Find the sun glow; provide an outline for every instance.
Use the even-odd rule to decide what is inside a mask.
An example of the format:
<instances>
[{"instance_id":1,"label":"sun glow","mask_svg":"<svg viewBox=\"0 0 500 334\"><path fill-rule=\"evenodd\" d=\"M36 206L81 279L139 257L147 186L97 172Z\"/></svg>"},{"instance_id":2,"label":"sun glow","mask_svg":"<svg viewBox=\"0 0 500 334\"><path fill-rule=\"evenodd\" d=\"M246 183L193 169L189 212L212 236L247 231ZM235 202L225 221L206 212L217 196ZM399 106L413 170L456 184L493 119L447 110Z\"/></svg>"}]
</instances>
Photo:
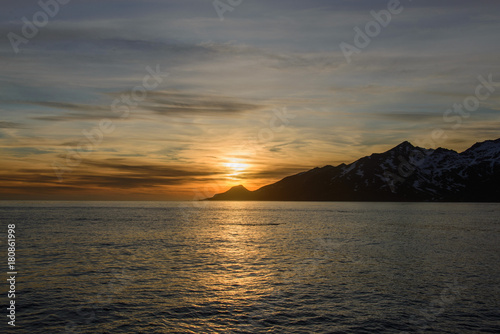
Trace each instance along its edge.
<instances>
[{"instance_id":1,"label":"sun glow","mask_svg":"<svg viewBox=\"0 0 500 334\"><path fill-rule=\"evenodd\" d=\"M231 160L230 162L224 163L224 166L228 168L232 173L230 175L234 176L239 174L247 169L248 169L249 165L240 161L241 160Z\"/></svg>"}]
</instances>

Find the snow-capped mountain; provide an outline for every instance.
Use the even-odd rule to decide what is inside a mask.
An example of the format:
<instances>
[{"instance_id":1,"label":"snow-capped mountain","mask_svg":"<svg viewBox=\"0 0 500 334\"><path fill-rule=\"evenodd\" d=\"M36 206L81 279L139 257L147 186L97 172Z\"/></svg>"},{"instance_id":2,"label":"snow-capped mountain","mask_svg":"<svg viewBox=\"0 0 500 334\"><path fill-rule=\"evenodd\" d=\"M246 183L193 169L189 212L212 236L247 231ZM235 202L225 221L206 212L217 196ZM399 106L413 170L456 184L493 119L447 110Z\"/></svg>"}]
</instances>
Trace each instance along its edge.
<instances>
[{"instance_id":1,"label":"snow-capped mountain","mask_svg":"<svg viewBox=\"0 0 500 334\"><path fill-rule=\"evenodd\" d=\"M364 157L348 165L332 166L328 165L287 177L273 184L265 186L255 191L249 191L242 186L233 187L227 192L216 195L208 200L273 200L286 201L290 200L301 201L467 201L476 202L481 201L500 202L500 139L477 143L462 153L451 150L440 148L434 150L417 147L408 142L404 142L386 152Z\"/></svg>"}]
</instances>

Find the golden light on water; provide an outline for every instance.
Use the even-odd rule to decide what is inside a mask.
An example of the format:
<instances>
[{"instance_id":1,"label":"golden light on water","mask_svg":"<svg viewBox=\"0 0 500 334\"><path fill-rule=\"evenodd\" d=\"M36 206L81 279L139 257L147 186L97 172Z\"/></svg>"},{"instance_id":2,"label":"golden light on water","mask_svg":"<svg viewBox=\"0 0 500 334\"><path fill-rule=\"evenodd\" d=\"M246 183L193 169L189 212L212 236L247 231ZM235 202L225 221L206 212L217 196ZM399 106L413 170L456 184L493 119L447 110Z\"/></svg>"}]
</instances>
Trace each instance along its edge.
<instances>
[{"instance_id":1,"label":"golden light on water","mask_svg":"<svg viewBox=\"0 0 500 334\"><path fill-rule=\"evenodd\" d=\"M256 291L266 294L271 294L273 279L276 275L273 269L260 265L261 259L272 258L272 248L258 246L271 238L270 232L275 230L266 225L260 226L262 217L242 214L250 209L252 204L245 202L229 202L223 204L232 209L219 216L213 216L209 219L212 224L208 225L204 235L218 241L205 250L216 259L214 266L225 270L206 271L195 276L198 289L208 291L216 291L216 294L207 295L204 302L208 304L220 304L229 303L235 307L242 308L249 305L258 303L258 297L251 292ZM217 203L212 207L217 208Z\"/></svg>"}]
</instances>

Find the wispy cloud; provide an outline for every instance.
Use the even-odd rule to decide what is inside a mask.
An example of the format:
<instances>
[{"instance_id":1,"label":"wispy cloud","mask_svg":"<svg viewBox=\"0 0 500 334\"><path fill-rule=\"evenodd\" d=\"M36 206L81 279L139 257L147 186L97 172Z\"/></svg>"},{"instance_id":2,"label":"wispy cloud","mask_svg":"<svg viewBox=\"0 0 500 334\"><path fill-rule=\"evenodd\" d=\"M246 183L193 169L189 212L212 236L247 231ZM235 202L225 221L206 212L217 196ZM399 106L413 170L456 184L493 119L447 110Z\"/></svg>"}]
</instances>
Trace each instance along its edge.
<instances>
[{"instance_id":1,"label":"wispy cloud","mask_svg":"<svg viewBox=\"0 0 500 334\"><path fill-rule=\"evenodd\" d=\"M22 125L22 124L14 122L2 121L0 121L0 128L11 129L16 129L24 127Z\"/></svg>"},{"instance_id":2,"label":"wispy cloud","mask_svg":"<svg viewBox=\"0 0 500 334\"><path fill-rule=\"evenodd\" d=\"M145 109L153 111L159 114L172 114L172 113L190 116L201 114L210 115L216 115L221 113L227 116L243 112L249 112L258 110L262 110L265 106L229 97L213 95L194 94L168 91L154 92L148 97L147 105Z\"/></svg>"}]
</instances>

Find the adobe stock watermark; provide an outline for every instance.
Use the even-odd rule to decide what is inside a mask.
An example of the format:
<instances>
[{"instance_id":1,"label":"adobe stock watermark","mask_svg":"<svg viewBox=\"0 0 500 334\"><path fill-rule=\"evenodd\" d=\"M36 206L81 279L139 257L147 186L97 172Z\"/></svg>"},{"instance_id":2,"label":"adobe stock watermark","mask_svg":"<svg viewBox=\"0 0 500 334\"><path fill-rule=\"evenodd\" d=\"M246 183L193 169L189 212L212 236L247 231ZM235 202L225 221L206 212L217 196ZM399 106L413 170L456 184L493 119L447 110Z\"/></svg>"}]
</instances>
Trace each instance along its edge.
<instances>
[{"instance_id":1,"label":"adobe stock watermark","mask_svg":"<svg viewBox=\"0 0 500 334\"><path fill-rule=\"evenodd\" d=\"M24 15L21 19L23 24L21 28L21 35L11 32L7 33L7 37L13 50L16 54L20 52L20 44L26 44L38 35L40 29L44 27L49 23L50 19L55 17L59 13L61 6L67 4L72 0L39 0L38 5L42 9L33 14L31 21Z\"/></svg>"},{"instance_id":2,"label":"adobe stock watermark","mask_svg":"<svg viewBox=\"0 0 500 334\"><path fill-rule=\"evenodd\" d=\"M441 292L439 296L431 300L428 307L420 310L417 315L412 315L409 320L409 324L415 328L415 330L411 332L424 333L428 329L431 322L437 321L437 317L441 315L449 305L453 304L461 295L461 291L466 290L466 287L459 285L456 277L453 284L446 284L446 287ZM400 334L408 334L410 333L405 331Z\"/></svg>"},{"instance_id":3,"label":"adobe stock watermark","mask_svg":"<svg viewBox=\"0 0 500 334\"><path fill-rule=\"evenodd\" d=\"M214 0L213 2L213 6L221 22L222 21L224 20L224 14L227 12L231 12L237 7L243 3L243 0Z\"/></svg>"},{"instance_id":4,"label":"adobe stock watermark","mask_svg":"<svg viewBox=\"0 0 500 334\"><path fill-rule=\"evenodd\" d=\"M461 103L455 103L443 113L443 121L448 124L448 129L457 130L462 126L463 120L471 116L470 112L475 112L479 108L481 103L487 100L496 90L496 86L500 86L500 82L494 82L491 73L486 78L480 74L477 78L479 83L476 87L473 95L466 96ZM406 158L401 155L397 158L400 162L397 169L397 174L389 171L384 172L384 176L392 192L395 193L398 185L404 183L406 179L412 175L418 167L424 163L426 156L432 154L432 150L423 151L416 147ZM446 128L434 128L428 136L429 140L424 141L416 140L415 145L423 147L430 147L437 146L439 142L447 139Z\"/></svg>"},{"instance_id":5,"label":"adobe stock watermark","mask_svg":"<svg viewBox=\"0 0 500 334\"><path fill-rule=\"evenodd\" d=\"M75 168L80 165L84 157L92 152L102 143L104 136L112 133L115 129L115 125L111 119L103 118L95 126L88 130L83 130L82 133L85 139L80 140L77 144L72 147L67 147L65 157L63 163L53 162L52 167L59 181L63 181L63 175L71 171ZM149 65L145 69L148 73L143 77L142 84L136 86L127 94L123 94L111 103L110 108L112 112L118 114L118 119L127 119L130 115L132 109L138 106L140 102L144 101L148 95L148 91L155 89L163 82L162 76L167 76L168 73L161 74L159 63L154 70Z\"/></svg>"},{"instance_id":6,"label":"adobe stock watermark","mask_svg":"<svg viewBox=\"0 0 500 334\"><path fill-rule=\"evenodd\" d=\"M358 54L370 44L373 38L377 37L381 33L382 29L387 27L390 23L393 16L401 13L404 9L399 0L389 0L386 10L381 10L377 12L373 10L369 12L373 18L373 20L367 22L364 27L364 31L359 27L357 26L353 28L355 33L353 41L353 45L342 41L339 46L348 64L352 62L351 58L354 54Z\"/></svg>"}]
</instances>

